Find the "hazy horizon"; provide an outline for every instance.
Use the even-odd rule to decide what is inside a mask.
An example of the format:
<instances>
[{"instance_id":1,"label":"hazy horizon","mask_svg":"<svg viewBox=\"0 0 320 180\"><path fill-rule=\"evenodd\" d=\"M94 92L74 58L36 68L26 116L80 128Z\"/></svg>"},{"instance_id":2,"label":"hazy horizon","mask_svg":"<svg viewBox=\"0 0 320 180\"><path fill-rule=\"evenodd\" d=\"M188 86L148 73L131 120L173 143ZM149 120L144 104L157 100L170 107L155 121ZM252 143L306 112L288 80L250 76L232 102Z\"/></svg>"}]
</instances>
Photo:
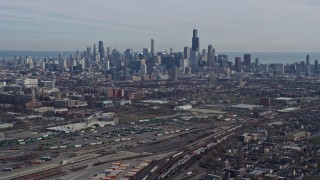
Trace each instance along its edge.
<instances>
[{"instance_id":1,"label":"hazy horizon","mask_svg":"<svg viewBox=\"0 0 320 180\"><path fill-rule=\"evenodd\" d=\"M216 0L202 0L198 1L186 0L177 0L173 1L165 0L137 0L133 2L129 0L111 0L107 1L99 0L86 1L82 0L40 0L11 0L2 2L0 6L0 32L2 36L0 49L9 50L22 50L65 51L84 50L86 46L90 46L102 39L106 46L119 49L131 48L136 51L150 47L150 39L155 38L155 47L157 51L168 50L172 48L176 51L182 51L184 46L191 46L192 29L199 29L200 49L207 48L208 44L213 44L217 51L224 52L319 52L320 40L318 33L320 29L320 2L315 0L245 0L241 1L233 0L220 1Z\"/></svg>"}]
</instances>

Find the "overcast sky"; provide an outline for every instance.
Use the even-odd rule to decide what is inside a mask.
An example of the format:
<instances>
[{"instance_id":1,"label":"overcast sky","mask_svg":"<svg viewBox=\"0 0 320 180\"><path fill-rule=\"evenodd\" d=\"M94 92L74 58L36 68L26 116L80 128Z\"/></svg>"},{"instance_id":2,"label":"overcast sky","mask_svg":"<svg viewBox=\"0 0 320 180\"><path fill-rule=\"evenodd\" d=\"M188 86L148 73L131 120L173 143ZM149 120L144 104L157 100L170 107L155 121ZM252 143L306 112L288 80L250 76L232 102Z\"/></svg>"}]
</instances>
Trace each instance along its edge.
<instances>
[{"instance_id":1,"label":"overcast sky","mask_svg":"<svg viewBox=\"0 0 320 180\"><path fill-rule=\"evenodd\" d=\"M192 30L196 27L199 32L201 48L206 48L210 43L219 51L267 51L306 52L319 51L320 45L320 0L315 0L0 0L0 50L82 50L101 39L105 42L105 46L121 49L132 48L136 51L150 46L150 39L154 37L156 50L168 50L172 47L176 51L182 51L184 46L191 46Z\"/></svg>"}]
</instances>

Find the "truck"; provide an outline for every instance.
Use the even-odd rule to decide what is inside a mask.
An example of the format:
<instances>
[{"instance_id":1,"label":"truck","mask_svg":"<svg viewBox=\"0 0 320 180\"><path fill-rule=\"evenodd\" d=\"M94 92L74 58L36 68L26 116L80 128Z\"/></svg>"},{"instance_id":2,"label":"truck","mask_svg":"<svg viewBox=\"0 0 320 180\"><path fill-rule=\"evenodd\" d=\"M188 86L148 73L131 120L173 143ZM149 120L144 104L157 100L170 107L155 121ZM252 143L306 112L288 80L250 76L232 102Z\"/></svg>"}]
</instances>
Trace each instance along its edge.
<instances>
[{"instance_id":1,"label":"truck","mask_svg":"<svg viewBox=\"0 0 320 180\"><path fill-rule=\"evenodd\" d=\"M41 160L46 161L51 161L51 157L49 156L45 156L47 157L41 157Z\"/></svg>"},{"instance_id":2,"label":"truck","mask_svg":"<svg viewBox=\"0 0 320 180\"><path fill-rule=\"evenodd\" d=\"M3 171L13 171L13 168L11 167L5 167L4 166Z\"/></svg>"}]
</instances>

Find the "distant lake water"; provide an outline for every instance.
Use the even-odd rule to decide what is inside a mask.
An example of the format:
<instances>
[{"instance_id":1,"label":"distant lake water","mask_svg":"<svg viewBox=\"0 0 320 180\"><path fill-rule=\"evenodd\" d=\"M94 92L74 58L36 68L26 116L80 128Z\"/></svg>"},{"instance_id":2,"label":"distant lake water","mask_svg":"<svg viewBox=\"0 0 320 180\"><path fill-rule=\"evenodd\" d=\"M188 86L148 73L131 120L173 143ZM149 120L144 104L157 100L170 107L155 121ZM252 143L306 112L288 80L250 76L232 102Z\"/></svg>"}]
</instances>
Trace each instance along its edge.
<instances>
[{"instance_id":1,"label":"distant lake water","mask_svg":"<svg viewBox=\"0 0 320 180\"><path fill-rule=\"evenodd\" d=\"M320 52L217 52L217 54L224 54L228 55L228 57L229 61L234 62L235 57L241 57L243 62L243 54L247 53L252 54L252 62L254 62L255 58L259 58L261 63L269 64L270 63L292 63L296 62L305 61L306 59L306 55L309 54L310 56L310 61L313 65L315 59L320 60ZM63 57L68 57L75 54L75 51L16 51L12 50L8 51L0 50L0 58L13 58L14 54L18 55L19 56L30 56L34 58L44 58L49 56L50 57L58 57L59 53L63 53Z\"/></svg>"},{"instance_id":2,"label":"distant lake water","mask_svg":"<svg viewBox=\"0 0 320 180\"><path fill-rule=\"evenodd\" d=\"M243 62L243 54L247 53L252 55L252 61L253 63L256 58L259 58L261 64L262 63L266 64L273 63L282 63L286 64L287 63L291 63L303 61L306 61L306 57L309 53L310 57L310 63L313 64L315 59L316 60L320 60L320 52L223 52L217 54L224 54L228 55L228 57L229 61L234 62L235 57L241 57L241 58Z\"/></svg>"},{"instance_id":3,"label":"distant lake water","mask_svg":"<svg viewBox=\"0 0 320 180\"><path fill-rule=\"evenodd\" d=\"M15 54L18 56L23 56L21 57L30 56L34 58L38 58L53 57L58 57L61 52L63 56L64 57L68 57L73 54L75 54L75 50L74 52L70 51L19 51L9 50L11 51L0 50L0 58L13 58Z\"/></svg>"}]
</instances>

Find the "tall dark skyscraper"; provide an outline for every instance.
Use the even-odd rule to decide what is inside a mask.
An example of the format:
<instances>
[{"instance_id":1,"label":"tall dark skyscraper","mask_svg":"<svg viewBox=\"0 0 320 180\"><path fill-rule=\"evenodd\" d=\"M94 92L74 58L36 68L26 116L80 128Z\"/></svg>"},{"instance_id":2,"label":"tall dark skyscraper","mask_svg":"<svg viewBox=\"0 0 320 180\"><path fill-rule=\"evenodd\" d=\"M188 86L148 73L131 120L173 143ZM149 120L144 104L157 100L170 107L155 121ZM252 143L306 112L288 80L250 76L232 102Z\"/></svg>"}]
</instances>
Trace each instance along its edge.
<instances>
[{"instance_id":1,"label":"tall dark skyscraper","mask_svg":"<svg viewBox=\"0 0 320 180\"><path fill-rule=\"evenodd\" d=\"M310 65L310 56L309 53L306 57L306 65Z\"/></svg>"},{"instance_id":2,"label":"tall dark skyscraper","mask_svg":"<svg viewBox=\"0 0 320 180\"><path fill-rule=\"evenodd\" d=\"M241 57L236 57L235 60L235 71L237 72L241 72Z\"/></svg>"},{"instance_id":3,"label":"tall dark skyscraper","mask_svg":"<svg viewBox=\"0 0 320 180\"><path fill-rule=\"evenodd\" d=\"M200 41L198 35L198 30L196 29L193 30L192 45L192 51L199 51Z\"/></svg>"},{"instance_id":4,"label":"tall dark skyscraper","mask_svg":"<svg viewBox=\"0 0 320 180\"><path fill-rule=\"evenodd\" d=\"M96 44L94 44L93 49L93 56L95 57L97 54Z\"/></svg>"},{"instance_id":5,"label":"tall dark skyscraper","mask_svg":"<svg viewBox=\"0 0 320 180\"><path fill-rule=\"evenodd\" d=\"M249 66L251 63L251 54L244 54L244 65Z\"/></svg>"},{"instance_id":6,"label":"tall dark skyscraper","mask_svg":"<svg viewBox=\"0 0 320 180\"><path fill-rule=\"evenodd\" d=\"M315 60L314 63L314 73L318 73L319 69L319 67L318 60Z\"/></svg>"},{"instance_id":7,"label":"tall dark skyscraper","mask_svg":"<svg viewBox=\"0 0 320 180\"><path fill-rule=\"evenodd\" d=\"M91 47L87 47L86 52L88 58L90 58L92 56L91 53Z\"/></svg>"},{"instance_id":8,"label":"tall dark skyscraper","mask_svg":"<svg viewBox=\"0 0 320 180\"><path fill-rule=\"evenodd\" d=\"M105 57L105 52L103 44L103 41L99 41L99 48L98 46L100 55L100 61L104 59Z\"/></svg>"},{"instance_id":9,"label":"tall dark skyscraper","mask_svg":"<svg viewBox=\"0 0 320 180\"><path fill-rule=\"evenodd\" d=\"M154 50L155 52L154 45L154 39L151 39L151 57L154 57L155 53Z\"/></svg>"},{"instance_id":10,"label":"tall dark skyscraper","mask_svg":"<svg viewBox=\"0 0 320 180\"><path fill-rule=\"evenodd\" d=\"M207 66L210 67L214 67L214 65L215 61L214 63L215 50L214 50L212 45L210 44L208 47L207 62Z\"/></svg>"}]
</instances>

